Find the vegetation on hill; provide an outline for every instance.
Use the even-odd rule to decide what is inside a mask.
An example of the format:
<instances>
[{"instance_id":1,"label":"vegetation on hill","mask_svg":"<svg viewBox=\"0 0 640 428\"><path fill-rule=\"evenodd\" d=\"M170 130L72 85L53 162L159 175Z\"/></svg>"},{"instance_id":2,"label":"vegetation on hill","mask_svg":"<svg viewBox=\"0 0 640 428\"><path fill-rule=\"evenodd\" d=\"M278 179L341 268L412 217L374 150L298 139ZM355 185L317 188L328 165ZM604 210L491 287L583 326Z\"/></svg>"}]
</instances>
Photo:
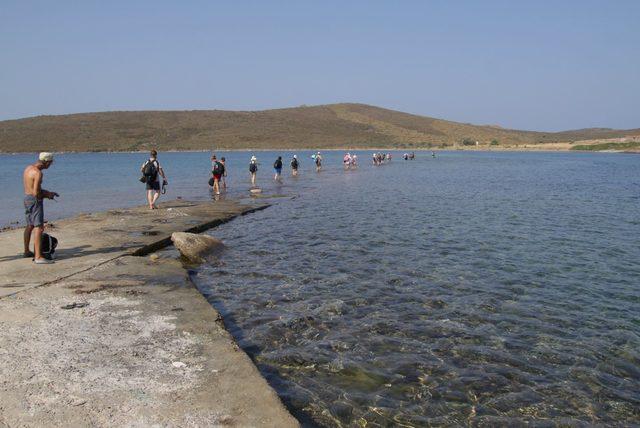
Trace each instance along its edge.
<instances>
[{"instance_id":1,"label":"vegetation on hill","mask_svg":"<svg viewBox=\"0 0 640 428\"><path fill-rule=\"evenodd\" d=\"M572 150L585 151L625 151L636 150L640 149L640 141L632 141L628 142L608 142L599 144L579 145L572 146Z\"/></svg>"},{"instance_id":2,"label":"vegetation on hill","mask_svg":"<svg viewBox=\"0 0 640 428\"><path fill-rule=\"evenodd\" d=\"M551 142L574 141L597 138L614 138L640 132L602 129L571 131L560 133L546 133L505 129L494 126L477 126L420 116L361 104L334 104L330 105L280 109L250 112L246 111L150 111L90 113L54 116L43 116L0 122L0 152L32 152L41 150L62 151L144 151L154 148L163 150L259 149L282 148L354 149L359 148L416 148L447 147L462 145L464 141L479 141L481 145L488 145L495 140L505 147Z\"/></svg>"}]
</instances>

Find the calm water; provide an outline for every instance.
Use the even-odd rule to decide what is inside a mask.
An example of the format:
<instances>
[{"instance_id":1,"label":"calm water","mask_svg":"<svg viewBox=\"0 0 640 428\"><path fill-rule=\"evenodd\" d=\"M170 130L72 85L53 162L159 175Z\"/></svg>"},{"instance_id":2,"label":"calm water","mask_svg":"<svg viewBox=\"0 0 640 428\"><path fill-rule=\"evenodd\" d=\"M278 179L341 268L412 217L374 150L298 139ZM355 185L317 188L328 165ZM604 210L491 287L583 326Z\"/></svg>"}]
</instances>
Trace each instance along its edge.
<instances>
[{"instance_id":1,"label":"calm water","mask_svg":"<svg viewBox=\"0 0 640 428\"><path fill-rule=\"evenodd\" d=\"M339 153L326 153L326 170L316 175L307 152L302 157L302 174L295 180L286 173L282 186L271 182L273 153L260 153L259 182L273 207L239 219L210 232L226 241L228 247L218 264L201 267L193 277L213 305L223 313L228 327L293 411L308 424L339 426L512 425L532 421L542 425L592 423L629 425L640 424L640 243L640 158L630 154L442 153L435 159L421 152L413 163L396 157L389 166L373 167L363 151L359 170L342 172ZM61 192L60 202L47 202L47 218L145 203L138 170L146 156L131 154L63 154L45 175L45 187ZM206 153L175 153L159 157L170 179L168 198L210 199L206 181L210 163ZM0 156L0 225L22 219L20 173L34 155ZM248 187L247 153L228 153L230 196L246 196Z\"/></svg>"},{"instance_id":2,"label":"calm water","mask_svg":"<svg viewBox=\"0 0 640 428\"><path fill-rule=\"evenodd\" d=\"M139 182L141 165L149 157L144 154L114 153L58 154L53 166L44 172L43 188L59 192L61 196L57 202L45 201L45 219L53 220L74 215L83 212L94 212L146 204L144 185ZM195 200L210 199L209 187L207 183L211 168L209 153L161 153L159 159L170 181L165 199L179 197ZM24 225L22 173L25 167L38 159L36 154L0 155L0 227ZM227 178L229 185L227 196L236 198L246 196L249 185L248 163L252 153L234 152L219 154L227 158L229 174ZM255 152L259 159L258 183L268 191L277 190L272 183L272 167L276 153ZM310 152L301 152L303 167L311 168ZM288 153L279 153L288 157Z\"/></svg>"},{"instance_id":3,"label":"calm water","mask_svg":"<svg viewBox=\"0 0 640 428\"><path fill-rule=\"evenodd\" d=\"M328 426L406 426L484 424L518 425L531 420L541 425L595 423L631 425L640 423L640 215L640 158L632 155L593 154L442 153L436 160L422 153L414 163L396 158L390 165L374 168L367 162L357 171L344 172L337 168L318 175L308 170L297 181L287 178L280 192L293 197L275 199L272 208L237 220L210 232L227 242L227 249L218 264L201 267L194 278L211 303L223 313L227 326L285 400L305 422Z\"/></svg>"}]
</instances>

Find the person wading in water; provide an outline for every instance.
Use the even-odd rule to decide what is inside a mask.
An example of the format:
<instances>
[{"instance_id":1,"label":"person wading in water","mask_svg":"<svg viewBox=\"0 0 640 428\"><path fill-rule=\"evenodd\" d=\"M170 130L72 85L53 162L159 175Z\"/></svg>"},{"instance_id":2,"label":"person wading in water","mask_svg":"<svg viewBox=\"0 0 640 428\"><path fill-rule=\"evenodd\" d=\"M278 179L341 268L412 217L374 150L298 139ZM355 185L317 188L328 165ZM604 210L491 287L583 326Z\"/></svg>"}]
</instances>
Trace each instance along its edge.
<instances>
[{"instance_id":1,"label":"person wading in water","mask_svg":"<svg viewBox=\"0 0 640 428\"><path fill-rule=\"evenodd\" d=\"M258 169L257 158L254 156L252 156L250 161L249 170L251 177L251 181L252 187L256 187L256 176Z\"/></svg>"},{"instance_id":2,"label":"person wading in water","mask_svg":"<svg viewBox=\"0 0 640 428\"><path fill-rule=\"evenodd\" d=\"M34 164L27 166L23 174L23 182L25 195L24 202L26 221L27 225L24 232L24 258L34 257L34 264L51 264L55 262L43 257L41 249L41 244L44 227L44 216L43 199L47 198L52 200L59 195L55 192L46 190L41 187L43 179L43 170L48 169L53 162L53 154L45 152L39 154L39 160ZM29 250L31 235L35 228L34 241L34 253Z\"/></svg>"},{"instance_id":3,"label":"person wading in water","mask_svg":"<svg viewBox=\"0 0 640 428\"><path fill-rule=\"evenodd\" d=\"M322 167L322 157L319 151L314 157L315 162L316 166L316 171L319 172L321 171Z\"/></svg>"},{"instance_id":4,"label":"person wading in water","mask_svg":"<svg viewBox=\"0 0 640 428\"><path fill-rule=\"evenodd\" d=\"M280 182L281 180L281 175L283 164L281 155L280 157L279 155L277 159L274 163L274 170L275 174L274 175L274 180Z\"/></svg>"},{"instance_id":5,"label":"person wading in water","mask_svg":"<svg viewBox=\"0 0 640 428\"><path fill-rule=\"evenodd\" d=\"M224 172L225 167L222 163L218 161L214 154L212 157L212 174L214 182L213 183L213 189L216 195L220 195L220 181L225 171Z\"/></svg>"},{"instance_id":6,"label":"person wading in water","mask_svg":"<svg viewBox=\"0 0 640 428\"><path fill-rule=\"evenodd\" d=\"M222 164L223 168L223 173L221 179L222 183L222 187L226 192L227 187L226 182L227 173L226 164L226 159L225 157L221 157L220 162Z\"/></svg>"}]
</instances>

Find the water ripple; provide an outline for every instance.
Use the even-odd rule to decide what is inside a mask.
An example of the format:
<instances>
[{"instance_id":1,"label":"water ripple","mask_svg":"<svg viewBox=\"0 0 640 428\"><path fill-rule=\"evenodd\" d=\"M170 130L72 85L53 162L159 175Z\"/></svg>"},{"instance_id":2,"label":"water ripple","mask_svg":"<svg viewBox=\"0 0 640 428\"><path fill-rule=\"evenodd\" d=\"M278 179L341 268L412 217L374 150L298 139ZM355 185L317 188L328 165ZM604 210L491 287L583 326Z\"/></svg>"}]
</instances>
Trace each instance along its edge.
<instances>
[{"instance_id":1,"label":"water ripple","mask_svg":"<svg viewBox=\"0 0 640 428\"><path fill-rule=\"evenodd\" d=\"M382 168L365 167L346 175L338 167L298 182L289 189L300 194L295 200L281 199L272 208L224 225L212 233L230 243L221 264L202 267L196 283L214 305L221 310L233 334L292 409L308 423L326 426L539 425L640 424L640 301L637 187L637 167L629 156L547 154L443 153L438 159L420 158L414 162L396 161Z\"/></svg>"}]
</instances>

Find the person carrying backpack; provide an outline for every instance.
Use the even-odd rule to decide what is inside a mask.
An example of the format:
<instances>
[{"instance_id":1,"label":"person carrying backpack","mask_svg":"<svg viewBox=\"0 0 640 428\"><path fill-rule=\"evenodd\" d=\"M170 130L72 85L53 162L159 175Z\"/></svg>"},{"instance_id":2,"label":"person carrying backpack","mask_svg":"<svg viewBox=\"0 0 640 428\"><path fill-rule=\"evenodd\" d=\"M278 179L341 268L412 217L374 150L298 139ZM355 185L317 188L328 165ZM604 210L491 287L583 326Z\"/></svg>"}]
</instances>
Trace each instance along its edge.
<instances>
[{"instance_id":1,"label":"person carrying backpack","mask_svg":"<svg viewBox=\"0 0 640 428\"><path fill-rule=\"evenodd\" d=\"M292 169L292 174L293 176L297 176L299 164L297 157L297 155L293 155L293 157L290 164Z\"/></svg>"},{"instance_id":2,"label":"person carrying backpack","mask_svg":"<svg viewBox=\"0 0 640 428\"><path fill-rule=\"evenodd\" d=\"M256 187L256 175L258 170L257 159L254 155L253 157L252 155L249 167L249 171L251 175L251 181L252 187Z\"/></svg>"},{"instance_id":3,"label":"person carrying backpack","mask_svg":"<svg viewBox=\"0 0 640 428\"><path fill-rule=\"evenodd\" d=\"M220 195L220 186L219 182L224 173L224 165L218 161L216 155L212 155L212 165L213 185L213 189L216 195Z\"/></svg>"},{"instance_id":4,"label":"person carrying backpack","mask_svg":"<svg viewBox=\"0 0 640 428\"><path fill-rule=\"evenodd\" d=\"M274 163L274 169L275 173L274 180L279 181L280 181L282 168L283 164L281 155L280 155Z\"/></svg>"},{"instance_id":5,"label":"person carrying backpack","mask_svg":"<svg viewBox=\"0 0 640 428\"><path fill-rule=\"evenodd\" d=\"M160 182L159 177L163 177L163 186L168 184L164 170L160 165L157 159L157 150L151 150L150 157L141 167L141 171L143 175L141 180L146 184L147 196L147 200L149 205L149 209L157 209L156 202L160 195Z\"/></svg>"}]
</instances>

